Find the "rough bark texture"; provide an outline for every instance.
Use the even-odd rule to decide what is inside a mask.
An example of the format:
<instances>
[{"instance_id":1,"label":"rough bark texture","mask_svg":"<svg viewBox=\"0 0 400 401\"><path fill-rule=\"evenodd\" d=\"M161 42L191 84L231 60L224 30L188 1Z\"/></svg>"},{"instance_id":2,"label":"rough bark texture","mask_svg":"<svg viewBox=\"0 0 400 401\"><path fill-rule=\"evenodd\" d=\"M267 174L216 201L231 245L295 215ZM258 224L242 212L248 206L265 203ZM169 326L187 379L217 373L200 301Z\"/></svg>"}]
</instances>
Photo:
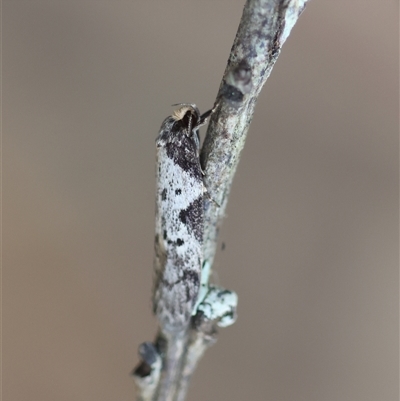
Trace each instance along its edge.
<instances>
[{"instance_id":1,"label":"rough bark texture","mask_svg":"<svg viewBox=\"0 0 400 401\"><path fill-rule=\"evenodd\" d=\"M201 163L205 173L205 183L210 195L205 201L204 266L212 266L217 246L218 233L224 214L230 190L254 111L258 96L274 65L283 45L295 23L305 7L307 0L247 0L219 90L201 154ZM167 337L160 332L153 344L142 345L138 352L142 361L134 371L134 375L138 390L138 401L183 401L192 375L200 358L208 347L215 343L217 334L217 326L226 326L223 320L227 315L215 316L211 319L198 312L193 319L190 330L173 337ZM236 311L232 309L230 318L234 321ZM208 286L208 273L204 280Z\"/></svg>"},{"instance_id":2,"label":"rough bark texture","mask_svg":"<svg viewBox=\"0 0 400 401\"><path fill-rule=\"evenodd\" d=\"M238 30L217 96L216 109L211 118L201 154L202 165L205 172L206 186L212 197L220 206L206 200L206 213L204 243L204 258L212 265L216 250L218 231L225 211L232 182L247 135L259 94L264 84L269 76L283 45L291 30L305 6L307 0L247 0Z\"/></svg>"}]
</instances>

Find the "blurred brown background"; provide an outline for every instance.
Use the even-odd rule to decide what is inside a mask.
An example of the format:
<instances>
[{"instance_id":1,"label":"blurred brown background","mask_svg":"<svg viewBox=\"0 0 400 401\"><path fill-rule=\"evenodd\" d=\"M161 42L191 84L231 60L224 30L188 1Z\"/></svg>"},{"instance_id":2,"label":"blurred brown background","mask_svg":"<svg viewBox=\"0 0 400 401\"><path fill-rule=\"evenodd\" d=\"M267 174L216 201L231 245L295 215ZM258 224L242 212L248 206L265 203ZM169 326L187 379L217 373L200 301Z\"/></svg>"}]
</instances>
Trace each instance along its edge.
<instances>
[{"instance_id":1,"label":"blurred brown background","mask_svg":"<svg viewBox=\"0 0 400 401\"><path fill-rule=\"evenodd\" d=\"M137 344L154 337L156 326L149 309L153 252L155 169L155 137L173 102L196 102L203 112L213 104L245 0L183 2L3 0L3 401L134 400L134 385L130 373L137 362ZM187 400L360 401L391 401L398 400L398 216L398 2L393 0L323 1L311 1L291 34L262 93L237 174L220 239L227 245L217 256L214 281L239 293L239 319L234 326L221 330L219 340L201 361Z\"/></svg>"}]
</instances>

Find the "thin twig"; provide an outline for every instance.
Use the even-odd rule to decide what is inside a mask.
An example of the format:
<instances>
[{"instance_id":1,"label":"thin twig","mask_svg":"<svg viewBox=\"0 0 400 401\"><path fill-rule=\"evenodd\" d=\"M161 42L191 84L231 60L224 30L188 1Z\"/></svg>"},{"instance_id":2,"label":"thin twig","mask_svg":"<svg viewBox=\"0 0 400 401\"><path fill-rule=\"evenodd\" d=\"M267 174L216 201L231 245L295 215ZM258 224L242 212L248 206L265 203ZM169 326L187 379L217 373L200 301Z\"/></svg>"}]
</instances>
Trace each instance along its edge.
<instances>
[{"instance_id":1,"label":"thin twig","mask_svg":"<svg viewBox=\"0 0 400 401\"><path fill-rule=\"evenodd\" d=\"M211 267L216 253L218 233L224 214L233 179L247 135L259 94L270 73L292 28L305 7L307 0L247 0L242 17L218 93L216 103L216 109L212 115L201 154L202 167L205 171L205 184L215 202L206 199L205 207L204 259ZM199 360L207 348L216 342L209 339L217 333L211 334L212 330L208 327L209 332L203 330L193 331L188 347L188 356L182 370L191 374L184 375L181 385L182 393L185 395L189 380ZM184 395L177 400L183 401Z\"/></svg>"},{"instance_id":2,"label":"thin twig","mask_svg":"<svg viewBox=\"0 0 400 401\"><path fill-rule=\"evenodd\" d=\"M204 258L211 266L216 252L218 232L226 207L233 179L246 138L260 91L269 76L283 45L291 30L305 6L308 0L247 0L242 17L218 93L216 110L212 115L201 154L202 165L205 172L205 178L206 186L212 197L220 206L219 208L212 202L206 200L204 246Z\"/></svg>"},{"instance_id":3,"label":"thin twig","mask_svg":"<svg viewBox=\"0 0 400 401\"><path fill-rule=\"evenodd\" d=\"M164 360L164 367L160 381L160 386L157 400L162 401L171 401L175 400L175 394L181 380L180 379L182 368L182 361L187 340L186 332L179 335L171 336L167 339L167 347Z\"/></svg>"},{"instance_id":4,"label":"thin twig","mask_svg":"<svg viewBox=\"0 0 400 401\"><path fill-rule=\"evenodd\" d=\"M205 176L205 183L211 199L205 199L205 216L202 282L207 295L198 307L196 315L193 319L191 329L187 331L183 337L164 339L168 344L160 345L160 334L155 342L155 346L163 361L163 371L153 357L150 362L143 360L134 373L138 389L138 399L145 401L184 401L190 379L201 357L209 346L215 343L217 334L217 326L223 327L233 323L236 317L237 295L231 291L208 286L208 276L216 253L218 233L225 211L233 179L247 135L259 94L271 71L279 55L282 46L303 10L308 0L247 0L217 97L200 157ZM149 373L149 378L140 376L143 372L143 364ZM170 365L174 366L174 372L164 372ZM157 390L153 383L159 381Z\"/></svg>"}]
</instances>

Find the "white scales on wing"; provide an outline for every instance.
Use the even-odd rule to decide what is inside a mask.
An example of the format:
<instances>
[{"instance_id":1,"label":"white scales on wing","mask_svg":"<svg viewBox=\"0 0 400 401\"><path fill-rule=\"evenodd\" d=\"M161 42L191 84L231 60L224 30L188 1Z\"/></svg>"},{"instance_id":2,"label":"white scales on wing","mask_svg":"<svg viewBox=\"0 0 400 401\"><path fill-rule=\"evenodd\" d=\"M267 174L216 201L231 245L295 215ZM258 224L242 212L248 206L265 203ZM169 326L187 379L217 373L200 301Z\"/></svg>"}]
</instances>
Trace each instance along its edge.
<instances>
[{"instance_id":1,"label":"white scales on wing","mask_svg":"<svg viewBox=\"0 0 400 401\"><path fill-rule=\"evenodd\" d=\"M157 140L157 187L156 210L155 260L154 264L155 274L153 297L153 308L156 315L164 332L169 333L175 333L184 330L188 325L199 294L201 277L203 236L204 228L204 198L205 188L203 182L203 175L199 158L199 127L205 124L210 111L202 115L194 104L182 104L174 114L163 121Z\"/></svg>"}]
</instances>

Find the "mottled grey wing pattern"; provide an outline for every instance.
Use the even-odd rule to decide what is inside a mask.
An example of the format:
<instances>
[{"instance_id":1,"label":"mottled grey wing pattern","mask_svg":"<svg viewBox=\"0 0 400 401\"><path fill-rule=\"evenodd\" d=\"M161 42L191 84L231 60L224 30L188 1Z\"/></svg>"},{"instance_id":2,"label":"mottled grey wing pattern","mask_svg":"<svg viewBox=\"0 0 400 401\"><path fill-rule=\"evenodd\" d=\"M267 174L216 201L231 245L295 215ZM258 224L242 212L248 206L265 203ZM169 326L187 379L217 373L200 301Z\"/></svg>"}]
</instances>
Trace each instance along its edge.
<instances>
[{"instance_id":1,"label":"mottled grey wing pattern","mask_svg":"<svg viewBox=\"0 0 400 401\"><path fill-rule=\"evenodd\" d=\"M173 115L165 119L161 127L159 135L156 141L157 147L157 179L156 212L155 261L155 274L153 304L154 311L164 331L173 332L181 330L187 326L197 299L200 285L202 260L202 249L204 225L203 199L204 195L203 175L199 159L198 127L204 123L195 105L183 105Z\"/></svg>"}]
</instances>

